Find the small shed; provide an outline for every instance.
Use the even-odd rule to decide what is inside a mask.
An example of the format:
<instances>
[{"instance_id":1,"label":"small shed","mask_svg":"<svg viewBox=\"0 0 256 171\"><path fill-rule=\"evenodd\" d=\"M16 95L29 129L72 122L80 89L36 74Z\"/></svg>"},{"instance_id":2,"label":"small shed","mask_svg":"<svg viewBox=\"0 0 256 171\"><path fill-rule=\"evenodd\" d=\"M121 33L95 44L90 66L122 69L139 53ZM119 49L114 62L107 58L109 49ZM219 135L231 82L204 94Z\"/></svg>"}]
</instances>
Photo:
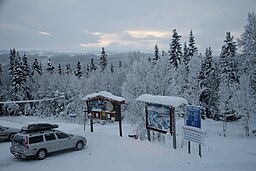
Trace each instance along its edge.
<instances>
[{"instance_id":1,"label":"small shed","mask_svg":"<svg viewBox=\"0 0 256 171\"><path fill-rule=\"evenodd\" d=\"M117 121L121 120L121 104L123 104L125 103L125 99L122 97L116 96L110 93L111 92L102 91L98 93L93 93L85 96L82 100L86 102L87 108L88 110L92 115L94 119L107 120Z\"/></svg>"}]
</instances>

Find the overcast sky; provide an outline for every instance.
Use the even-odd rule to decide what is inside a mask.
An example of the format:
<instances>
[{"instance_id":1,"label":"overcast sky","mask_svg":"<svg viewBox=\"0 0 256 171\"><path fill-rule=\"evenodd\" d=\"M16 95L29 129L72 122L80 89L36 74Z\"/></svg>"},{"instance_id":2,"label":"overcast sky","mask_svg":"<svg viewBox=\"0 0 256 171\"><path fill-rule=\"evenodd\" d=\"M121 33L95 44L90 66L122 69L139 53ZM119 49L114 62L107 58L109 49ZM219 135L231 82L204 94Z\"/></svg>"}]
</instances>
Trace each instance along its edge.
<instances>
[{"instance_id":1,"label":"overcast sky","mask_svg":"<svg viewBox=\"0 0 256 171\"><path fill-rule=\"evenodd\" d=\"M21 49L38 49L68 51L79 51L86 52L96 50L101 51L101 47L105 47L107 51L127 51L138 50L147 52L154 51L155 44L158 44L160 50L168 50L171 40L172 30L175 28L182 37L181 44L188 40L188 36L191 29L194 33L196 44L200 52L204 53L206 47L211 46L215 55L219 54L227 31L230 31L235 38L239 37L247 20L248 12L256 11L256 0L5 0L0 0L0 49L8 49L12 48Z\"/></svg>"}]
</instances>

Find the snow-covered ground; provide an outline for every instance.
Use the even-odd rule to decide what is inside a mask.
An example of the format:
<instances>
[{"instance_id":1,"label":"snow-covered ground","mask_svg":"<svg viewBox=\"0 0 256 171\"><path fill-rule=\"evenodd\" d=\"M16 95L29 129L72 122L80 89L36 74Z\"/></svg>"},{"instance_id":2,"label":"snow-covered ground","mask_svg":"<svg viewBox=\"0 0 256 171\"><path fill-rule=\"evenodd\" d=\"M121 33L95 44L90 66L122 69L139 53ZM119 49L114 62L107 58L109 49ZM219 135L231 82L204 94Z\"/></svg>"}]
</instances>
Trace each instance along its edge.
<instances>
[{"instance_id":1,"label":"snow-covered ground","mask_svg":"<svg viewBox=\"0 0 256 171\"><path fill-rule=\"evenodd\" d=\"M51 155L43 161L33 160L25 160L17 159L9 152L10 142L0 142L0 171L14 171L12 170L25 171L31 170L40 171L56 171L71 170L75 171L84 170L98 171L102 170L107 171L139 171L143 170L147 171L192 170L226 170L249 170L256 171L256 137L244 137L240 124L232 123L228 123L227 128L227 137L223 137L222 132L222 122L218 122L210 120L202 120L202 127L207 133L205 146L202 147L202 159L198 155L198 145L192 143L192 154L188 154L186 145L182 147L181 138L181 129L183 122L181 118L177 123L177 150L173 149L171 142L164 143L144 141L128 138L128 134L133 132L131 128L128 124L123 124L123 137L119 137L118 127L118 123L102 125L96 123L93 134L89 131L89 125L86 125L86 131L83 130L83 125L63 122L48 118L26 117L0 117L0 125L20 128L24 123L39 121L55 123L59 124L59 129L71 133L79 134L84 136L88 139L88 144L82 151L69 151L62 153Z\"/></svg>"}]
</instances>

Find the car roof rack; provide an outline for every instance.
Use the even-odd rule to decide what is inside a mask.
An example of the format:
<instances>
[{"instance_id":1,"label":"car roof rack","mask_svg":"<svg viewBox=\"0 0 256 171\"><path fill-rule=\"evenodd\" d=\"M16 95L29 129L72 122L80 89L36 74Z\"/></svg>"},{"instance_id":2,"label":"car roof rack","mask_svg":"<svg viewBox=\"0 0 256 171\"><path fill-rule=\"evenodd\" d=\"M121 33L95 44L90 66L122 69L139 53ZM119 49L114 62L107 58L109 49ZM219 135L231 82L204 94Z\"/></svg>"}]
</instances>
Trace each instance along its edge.
<instances>
[{"instance_id":1,"label":"car roof rack","mask_svg":"<svg viewBox=\"0 0 256 171\"><path fill-rule=\"evenodd\" d=\"M28 124L23 126L22 125L21 132L29 133L36 132L40 131L51 130L55 128L56 128L60 127L56 124L42 123L34 123L32 124Z\"/></svg>"}]
</instances>

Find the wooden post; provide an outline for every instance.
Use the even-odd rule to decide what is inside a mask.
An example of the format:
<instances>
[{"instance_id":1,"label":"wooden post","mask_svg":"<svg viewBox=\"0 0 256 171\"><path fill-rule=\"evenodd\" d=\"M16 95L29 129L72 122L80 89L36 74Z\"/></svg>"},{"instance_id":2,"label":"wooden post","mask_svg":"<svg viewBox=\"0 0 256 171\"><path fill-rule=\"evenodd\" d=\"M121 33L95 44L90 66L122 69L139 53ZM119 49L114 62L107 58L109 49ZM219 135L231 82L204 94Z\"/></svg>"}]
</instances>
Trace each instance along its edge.
<instances>
[{"instance_id":1,"label":"wooden post","mask_svg":"<svg viewBox=\"0 0 256 171\"><path fill-rule=\"evenodd\" d=\"M90 124L91 132L93 132L93 122L92 115L90 119Z\"/></svg>"},{"instance_id":2,"label":"wooden post","mask_svg":"<svg viewBox=\"0 0 256 171\"><path fill-rule=\"evenodd\" d=\"M84 121L84 132L85 130L85 126L86 122L85 124L85 118Z\"/></svg>"},{"instance_id":3,"label":"wooden post","mask_svg":"<svg viewBox=\"0 0 256 171\"><path fill-rule=\"evenodd\" d=\"M189 140L188 143L188 153L191 154L191 144Z\"/></svg>"},{"instance_id":4,"label":"wooden post","mask_svg":"<svg viewBox=\"0 0 256 171\"><path fill-rule=\"evenodd\" d=\"M172 107L171 108L172 113L171 111L172 119L172 124L173 138L173 148L176 149L177 148L176 143L176 129L175 114L175 109L176 108Z\"/></svg>"},{"instance_id":5,"label":"wooden post","mask_svg":"<svg viewBox=\"0 0 256 171\"><path fill-rule=\"evenodd\" d=\"M150 131L151 130L147 129L147 136L149 141L151 142Z\"/></svg>"},{"instance_id":6,"label":"wooden post","mask_svg":"<svg viewBox=\"0 0 256 171\"><path fill-rule=\"evenodd\" d=\"M122 136L122 125L121 120L122 120L121 116L121 112L120 114L119 121L119 131L121 138Z\"/></svg>"},{"instance_id":7,"label":"wooden post","mask_svg":"<svg viewBox=\"0 0 256 171\"><path fill-rule=\"evenodd\" d=\"M223 113L223 132L225 138L226 136L226 114L225 117Z\"/></svg>"},{"instance_id":8,"label":"wooden post","mask_svg":"<svg viewBox=\"0 0 256 171\"><path fill-rule=\"evenodd\" d=\"M116 114L117 119L119 123L119 132L121 138L122 136L122 123L121 108L121 104L114 104L114 107Z\"/></svg>"},{"instance_id":9,"label":"wooden post","mask_svg":"<svg viewBox=\"0 0 256 171\"><path fill-rule=\"evenodd\" d=\"M84 113L84 119L83 117L84 121L84 132L85 130L86 118L86 110Z\"/></svg>"},{"instance_id":10,"label":"wooden post","mask_svg":"<svg viewBox=\"0 0 256 171\"><path fill-rule=\"evenodd\" d=\"M199 154L200 158L202 158L201 149L201 145L199 143Z\"/></svg>"},{"instance_id":11,"label":"wooden post","mask_svg":"<svg viewBox=\"0 0 256 171\"><path fill-rule=\"evenodd\" d=\"M147 102L145 105L146 118L146 122L147 136L148 140L151 142L150 130L148 128L148 115L147 106Z\"/></svg>"},{"instance_id":12,"label":"wooden post","mask_svg":"<svg viewBox=\"0 0 256 171\"><path fill-rule=\"evenodd\" d=\"M90 128L91 128L91 132L93 132L93 116L90 109L90 104L88 100L86 101L86 104L87 104L87 112L88 112L88 116L90 120ZM85 126L84 127L85 127ZM84 128L85 129L85 128Z\"/></svg>"}]
</instances>

